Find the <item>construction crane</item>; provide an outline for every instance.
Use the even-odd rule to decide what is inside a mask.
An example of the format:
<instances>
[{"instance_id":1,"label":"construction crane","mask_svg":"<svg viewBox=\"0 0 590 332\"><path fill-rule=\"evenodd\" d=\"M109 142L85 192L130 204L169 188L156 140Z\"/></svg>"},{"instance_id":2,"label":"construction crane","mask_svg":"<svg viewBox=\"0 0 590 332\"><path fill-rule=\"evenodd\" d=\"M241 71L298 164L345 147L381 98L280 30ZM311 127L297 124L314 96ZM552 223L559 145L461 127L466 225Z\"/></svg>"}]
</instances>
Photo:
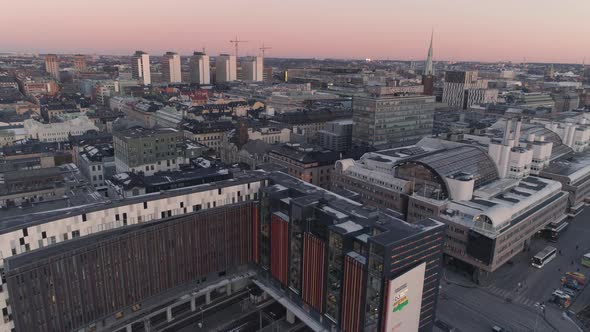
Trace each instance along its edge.
<instances>
[{"instance_id":1,"label":"construction crane","mask_svg":"<svg viewBox=\"0 0 590 332\"><path fill-rule=\"evenodd\" d=\"M264 43L263 43L261 48L258 49L260 49L262 53L262 56L264 59L265 55L265 50L268 50L273 48L271 47L265 47Z\"/></svg>"},{"instance_id":2,"label":"construction crane","mask_svg":"<svg viewBox=\"0 0 590 332\"><path fill-rule=\"evenodd\" d=\"M238 47L239 43L242 43L249 42L244 40L239 40L237 36L236 36L234 40L230 40L230 43L233 43L235 47L235 54L237 60L238 58Z\"/></svg>"}]
</instances>

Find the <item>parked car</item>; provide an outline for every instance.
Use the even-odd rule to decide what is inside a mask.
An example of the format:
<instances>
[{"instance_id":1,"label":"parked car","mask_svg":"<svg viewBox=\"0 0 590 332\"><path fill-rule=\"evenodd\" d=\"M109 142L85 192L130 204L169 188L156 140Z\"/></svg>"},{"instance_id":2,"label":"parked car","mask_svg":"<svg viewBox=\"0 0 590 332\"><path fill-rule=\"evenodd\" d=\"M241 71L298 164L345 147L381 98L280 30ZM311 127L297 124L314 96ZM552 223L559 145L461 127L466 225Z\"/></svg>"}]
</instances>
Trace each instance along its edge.
<instances>
[{"instance_id":1,"label":"parked car","mask_svg":"<svg viewBox=\"0 0 590 332\"><path fill-rule=\"evenodd\" d=\"M577 281L576 281L572 279L568 280L565 280L567 281L563 284L564 288L567 288L576 291L576 292L580 290L581 288L577 282Z\"/></svg>"},{"instance_id":2,"label":"parked car","mask_svg":"<svg viewBox=\"0 0 590 332\"><path fill-rule=\"evenodd\" d=\"M571 297L575 297L577 294L574 290L566 288L562 288L561 291L566 294L570 296Z\"/></svg>"}]
</instances>

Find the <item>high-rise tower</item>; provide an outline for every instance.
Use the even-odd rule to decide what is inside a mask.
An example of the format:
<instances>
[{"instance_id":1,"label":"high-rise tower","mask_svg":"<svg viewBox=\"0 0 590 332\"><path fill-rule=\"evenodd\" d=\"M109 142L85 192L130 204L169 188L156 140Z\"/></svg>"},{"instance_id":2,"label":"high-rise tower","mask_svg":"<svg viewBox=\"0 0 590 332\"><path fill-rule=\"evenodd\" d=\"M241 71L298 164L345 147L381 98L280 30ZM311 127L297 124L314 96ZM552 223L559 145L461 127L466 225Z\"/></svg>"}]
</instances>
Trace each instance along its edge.
<instances>
[{"instance_id":1,"label":"high-rise tower","mask_svg":"<svg viewBox=\"0 0 590 332\"><path fill-rule=\"evenodd\" d=\"M141 80L142 84L147 85L151 84L151 78L150 63L149 54L142 51L136 51L132 58L132 78L139 80Z\"/></svg>"},{"instance_id":2,"label":"high-rise tower","mask_svg":"<svg viewBox=\"0 0 590 332\"><path fill-rule=\"evenodd\" d=\"M47 54L45 57L45 66L46 72L50 74L53 78L59 81L60 77L59 68L59 64L57 55L53 54Z\"/></svg>"},{"instance_id":3,"label":"high-rise tower","mask_svg":"<svg viewBox=\"0 0 590 332\"><path fill-rule=\"evenodd\" d=\"M80 74L81 72L85 72L87 69L86 59L85 55L79 54L78 54L74 56L74 60L73 60L75 72L76 74Z\"/></svg>"},{"instance_id":4,"label":"high-rise tower","mask_svg":"<svg viewBox=\"0 0 590 332\"><path fill-rule=\"evenodd\" d=\"M173 52L166 52L162 59L161 65L163 77L166 82L171 83L179 83L182 81L181 76L181 63L180 54Z\"/></svg>"},{"instance_id":5,"label":"high-rise tower","mask_svg":"<svg viewBox=\"0 0 590 332\"><path fill-rule=\"evenodd\" d=\"M236 56L226 54L222 54L216 57L216 83L231 82L237 80L237 75Z\"/></svg>"},{"instance_id":6,"label":"high-rise tower","mask_svg":"<svg viewBox=\"0 0 590 332\"><path fill-rule=\"evenodd\" d=\"M194 52L192 56L189 61L190 79L191 83L195 83L199 84L204 85L210 84L210 65L209 56L202 52Z\"/></svg>"}]
</instances>

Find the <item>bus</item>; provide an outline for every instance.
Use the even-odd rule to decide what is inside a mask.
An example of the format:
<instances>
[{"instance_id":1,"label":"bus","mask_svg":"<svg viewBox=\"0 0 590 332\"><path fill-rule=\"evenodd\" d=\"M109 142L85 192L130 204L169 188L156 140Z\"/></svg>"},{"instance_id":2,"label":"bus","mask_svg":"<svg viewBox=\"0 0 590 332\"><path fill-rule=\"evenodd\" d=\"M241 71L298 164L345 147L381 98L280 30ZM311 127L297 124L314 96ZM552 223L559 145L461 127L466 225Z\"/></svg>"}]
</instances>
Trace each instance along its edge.
<instances>
[{"instance_id":1,"label":"bus","mask_svg":"<svg viewBox=\"0 0 590 332\"><path fill-rule=\"evenodd\" d=\"M588 254L585 254L582 258L581 264L586 267L590 267L590 253L586 253Z\"/></svg>"},{"instance_id":2,"label":"bus","mask_svg":"<svg viewBox=\"0 0 590 332\"><path fill-rule=\"evenodd\" d=\"M557 249L553 247L549 246L546 246L542 251L535 255L532 259L532 266L537 268L541 268L556 257Z\"/></svg>"}]
</instances>

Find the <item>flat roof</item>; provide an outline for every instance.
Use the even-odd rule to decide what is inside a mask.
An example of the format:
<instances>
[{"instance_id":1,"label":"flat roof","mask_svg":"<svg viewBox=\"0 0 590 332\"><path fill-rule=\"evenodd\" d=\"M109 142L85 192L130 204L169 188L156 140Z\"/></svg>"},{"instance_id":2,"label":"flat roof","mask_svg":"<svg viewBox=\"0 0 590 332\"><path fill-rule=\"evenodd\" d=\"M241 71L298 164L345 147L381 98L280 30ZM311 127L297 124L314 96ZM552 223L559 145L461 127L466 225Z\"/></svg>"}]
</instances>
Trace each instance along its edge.
<instances>
[{"instance_id":1,"label":"flat roof","mask_svg":"<svg viewBox=\"0 0 590 332\"><path fill-rule=\"evenodd\" d=\"M264 180L267 176L263 171L249 171L244 173L235 173L233 179L224 180L205 184L169 190L117 200L98 200L73 206L68 201L62 202L55 209L29 210L14 208L8 210L14 213L5 213L4 209L0 215L0 234L4 234L12 231L45 223L65 218L92 212L123 206L145 202L197 192L201 192L235 185Z\"/></svg>"}]
</instances>

